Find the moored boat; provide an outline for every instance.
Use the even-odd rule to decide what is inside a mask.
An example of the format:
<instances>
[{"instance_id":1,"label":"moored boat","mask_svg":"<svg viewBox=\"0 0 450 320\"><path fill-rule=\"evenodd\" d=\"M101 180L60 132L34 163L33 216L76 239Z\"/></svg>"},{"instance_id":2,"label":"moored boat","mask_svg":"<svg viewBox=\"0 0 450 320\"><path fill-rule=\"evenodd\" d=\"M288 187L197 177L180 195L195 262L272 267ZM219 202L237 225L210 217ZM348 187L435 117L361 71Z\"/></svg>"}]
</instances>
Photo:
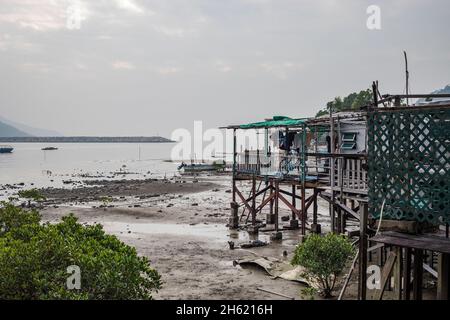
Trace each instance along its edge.
<instances>
[{"instance_id":1,"label":"moored boat","mask_svg":"<svg viewBox=\"0 0 450 320\"><path fill-rule=\"evenodd\" d=\"M6 146L0 145L0 153L13 153L11 152L15 149L14 148L10 146Z\"/></svg>"},{"instance_id":2,"label":"moored boat","mask_svg":"<svg viewBox=\"0 0 450 320\"><path fill-rule=\"evenodd\" d=\"M50 151L57 150L59 149L56 147L45 147L40 150L46 151Z\"/></svg>"},{"instance_id":3,"label":"moored boat","mask_svg":"<svg viewBox=\"0 0 450 320\"><path fill-rule=\"evenodd\" d=\"M195 163L187 164L183 162L182 162L180 166L178 166L178 170L182 171L182 170L186 173L194 173L212 171L217 171L224 170L225 168L225 163L219 163L213 162L212 164L200 163Z\"/></svg>"}]
</instances>

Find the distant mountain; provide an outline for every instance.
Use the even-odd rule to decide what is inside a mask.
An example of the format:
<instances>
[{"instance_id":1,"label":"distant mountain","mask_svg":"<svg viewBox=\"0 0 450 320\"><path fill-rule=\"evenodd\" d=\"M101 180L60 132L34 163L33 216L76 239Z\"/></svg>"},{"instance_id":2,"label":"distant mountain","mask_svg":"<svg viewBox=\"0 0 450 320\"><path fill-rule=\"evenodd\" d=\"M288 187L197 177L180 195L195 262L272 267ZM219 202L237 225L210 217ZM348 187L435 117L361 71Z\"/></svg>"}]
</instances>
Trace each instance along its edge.
<instances>
[{"instance_id":1,"label":"distant mountain","mask_svg":"<svg viewBox=\"0 0 450 320\"><path fill-rule=\"evenodd\" d=\"M450 85L447 85L445 88L437 90L431 93L436 94L450 94Z\"/></svg>"},{"instance_id":2,"label":"distant mountain","mask_svg":"<svg viewBox=\"0 0 450 320\"><path fill-rule=\"evenodd\" d=\"M0 122L0 137L30 137L31 135L12 126L1 121Z\"/></svg>"},{"instance_id":3,"label":"distant mountain","mask_svg":"<svg viewBox=\"0 0 450 320\"><path fill-rule=\"evenodd\" d=\"M79 136L49 137L35 137L31 136L25 137L0 137L0 142L13 143L21 142L30 143L169 143L176 142L169 139L163 137L157 136L146 137L140 136L119 137L83 136Z\"/></svg>"},{"instance_id":4,"label":"distant mountain","mask_svg":"<svg viewBox=\"0 0 450 320\"><path fill-rule=\"evenodd\" d=\"M62 136L62 134L56 131L49 130L31 127L14 121L9 120L0 116L0 121L7 125L8 125L17 129L25 133L29 136L45 137ZM2 136L1 133L0 136Z\"/></svg>"},{"instance_id":5,"label":"distant mountain","mask_svg":"<svg viewBox=\"0 0 450 320\"><path fill-rule=\"evenodd\" d=\"M450 104L450 98L428 98L424 99L422 98L423 99L418 99L415 105L419 106L422 105L433 105L446 104ZM445 86L447 87L433 91L432 94L450 94L450 85Z\"/></svg>"}]
</instances>

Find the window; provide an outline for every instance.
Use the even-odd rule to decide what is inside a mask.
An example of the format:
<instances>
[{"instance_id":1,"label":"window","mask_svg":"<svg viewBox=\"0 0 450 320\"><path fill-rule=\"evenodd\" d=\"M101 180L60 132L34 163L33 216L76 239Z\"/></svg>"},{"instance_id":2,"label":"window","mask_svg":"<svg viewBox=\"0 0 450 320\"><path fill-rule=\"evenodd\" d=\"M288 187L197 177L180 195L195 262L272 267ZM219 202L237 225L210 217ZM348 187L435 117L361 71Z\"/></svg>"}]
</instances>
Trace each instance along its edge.
<instances>
[{"instance_id":1,"label":"window","mask_svg":"<svg viewBox=\"0 0 450 320\"><path fill-rule=\"evenodd\" d=\"M342 143L341 146L341 150L352 150L356 148L356 136L357 134L353 132L348 132L346 133L342 133L341 138Z\"/></svg>"},{"instance_id":2,"label":"window","mask_svg":"<svg viewBox=\"0 0 450 320\"><path fill-rule=\"evenodd\" d=\"M342 138L342 142L355 142L356 140L356 133L343 133L341 137Z\"/></svg>"},{"instance_id":3,"label":"window","mask_svg":"<svg viewBox=\"0 0 450 320\"><path fill-rule=\"evenodd\" d=\"M356 143L354 142L343 142L341 145L341 149L344 150L352 150L356 148Z\"/></svg>"}]
</instances>

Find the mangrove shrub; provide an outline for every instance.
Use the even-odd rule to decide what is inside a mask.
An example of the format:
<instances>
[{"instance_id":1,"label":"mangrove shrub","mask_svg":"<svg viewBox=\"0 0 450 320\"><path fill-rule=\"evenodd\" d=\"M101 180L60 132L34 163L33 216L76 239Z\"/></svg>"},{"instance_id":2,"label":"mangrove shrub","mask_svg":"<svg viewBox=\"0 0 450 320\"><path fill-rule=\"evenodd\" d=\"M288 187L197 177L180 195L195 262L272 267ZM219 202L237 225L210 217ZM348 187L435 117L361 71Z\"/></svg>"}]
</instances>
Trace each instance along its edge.
<instances>
[{"instance_id":1,"label":"mangrove shrub","mask_svg":"<svg viewBox=\"0 0 450 320\"><path fill-rule=\"evenodd\" d=\"M343 270L349 257L353 253L353 248L350 242L343 236L330 233L325 236L314 234L309 235L304 243L298 245L291 263L294 265L299 265L304 267L306 271L306 275L314 281L320 286L323 296L330 297L335 286L336 280Z\"/></svg>"},{"instance_id":2,"label":"mangrove shrub","mask_svg":"<svg viewBox=\"0 0 450 320\"><path fill-rule=\"evenodd\" d=\"M4 203L0 210L0 299L152 299L152 292L161 288L160 275L151 267L147 258L138 256L135 248L129 246L120 241L117 237L105 233L101 225L81 225L73 215L65 216L61 222L56 224L42 223L39 213L33 210L26 210ZM70 266L78 266L80 271L80 289L69 288L66 280L71 276L66 269Z\"/></svg>"}]
</instances>

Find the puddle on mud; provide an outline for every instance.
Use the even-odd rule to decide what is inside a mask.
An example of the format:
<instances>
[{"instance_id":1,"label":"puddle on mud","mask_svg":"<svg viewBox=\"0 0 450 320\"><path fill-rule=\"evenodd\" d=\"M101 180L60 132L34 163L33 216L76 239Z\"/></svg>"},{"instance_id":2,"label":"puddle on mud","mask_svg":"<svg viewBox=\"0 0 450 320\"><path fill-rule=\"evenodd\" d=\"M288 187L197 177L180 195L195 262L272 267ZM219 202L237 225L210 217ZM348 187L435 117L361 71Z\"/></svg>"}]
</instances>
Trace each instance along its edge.
<instances>
[{"instance_id":1,"label":"puddle on mud","mask_svg":"<svg viewBox=\"0 0 450 320\"><path fill-rule=\"evenodd\" d=\"M198 224L194 225L184 224L156 223L136 223L114 222L104 222L103 224L105 231L113 233L121 233L126 236L130 230L131 231L130 236L138 234L159 235L184 236L202 238L211 241L221 241L219 242L233 241L236 243L242 243L257 239L270 243L270 238L269 234L264 234L260 233L258 237L250 237L247 232L241 231L229 230L225 225L215 224Z\"/></svg>"},{"instance_id":2,"label":"puddle on mud","mask_svg":"<svg viewBox=\"0 0 450 320\"><path fill-rule=\"evenodd\" d=\"M112 222L104 222L104 229L108 232L118 233L123 232L125 235L129 230L132 233L155 235L187 236L198 237L213 240L224 241L230 238L228 237L229 231L225 226L217 225L212 225L200 224L196 225L182 224L156 223L134 223Z\"/></svg>"}]
</instances>

